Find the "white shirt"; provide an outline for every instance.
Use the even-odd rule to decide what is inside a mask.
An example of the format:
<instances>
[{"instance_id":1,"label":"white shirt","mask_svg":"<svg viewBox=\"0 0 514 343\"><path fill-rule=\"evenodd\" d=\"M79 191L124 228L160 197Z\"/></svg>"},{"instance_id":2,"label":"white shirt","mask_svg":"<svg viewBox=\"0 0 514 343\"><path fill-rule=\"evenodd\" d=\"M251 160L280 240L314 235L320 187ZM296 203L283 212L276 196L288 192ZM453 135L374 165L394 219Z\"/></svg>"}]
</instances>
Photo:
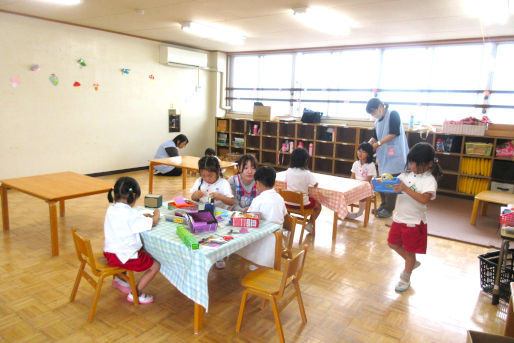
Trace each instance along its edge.
<instances>
[{"instance_id":1,"label":"white shirt","mask_svg":"<svg viewBox=\"0 0 514 343\"><path fill-rule=\"evenodd\" d=\"M146 217L125 203L117 202L108 207L104 223L104 237L105 235L104 251L114 253L122 263L126 263L130 259L137 258L138 252L143 247L139 233L152 229L153 219L150 217Z\"/></svg>"},{"instance_id":2,"label":"white shirt","mask_svg":"<svg viewBox=\"0 0 514 343\"><path fill-rule=\"evenodd\" d=\"M398 195L396 206L396 212L393 217L394 222L409 224L419 224L422 220L425 224L427 221L426 212L427 206L415 200L410 196L404 193ZM430 201L436 198L437 183L436 180L429 170L422 174L414 174L413 172L403 173L399 175L399 179L405 183L410 188L416 192L422 194L427 193L431 193Z\"/></svg>"},{"instance_id":3,"label":"white shirt","mask_svg":"<svg viewBox=\"0 0 514 343\"><path fill-rule=\"evenodd\" d=\"M297 168L290 168L286 170L286 175L285 179L287 187L287 190L298 192L302 192L304 194L303 198L304 202L304 206L309 205L310 203L308 195L308 188L313 186L317 183L315 178L309 170ZM297 203L292 205L298 205Z\"/></svg>"},{"instance_id":4,"label":"white shirt","mask_svg":"<svg viewBox=\"0 0 514 343\"><path fill-rule=\"evenodd\" d=\"M256 212L261 213L261 217L265 220L271 222L282 225L284 220L284 216L288 213L283 199L274 189L270 189L262 192L254 199L249 207L248 212Z\"/></svg>"},{"instance_id":5,"label":"white shirt","mask_svg":"<svg viewBox=\"0 0 514 343\"><path fill-rule=\"evenodd\" d=\"M202 183L202 178L198 178L195 182L193 186L190 190L191 194L199 190L203 191L207 195L205 195L199 199L199 202L207 203L210 193L219 193L229 198L233 198L232 191L229 182L220 176L217 181L213 184L209 184L204 181ZM215 200L214 206L219 208L228 209L230 206L224 203L220 200Z\"/></svg>"},{"instance_id":6,"label":"white shirt","mask_svg":"<svg viewBox=\"0 0 514 343\"><path fill-rule=\"evenodd\" d=\"M351 172L355 174L355 179L358 180L365 180L366 182L368 175L373 177L377 176L376 169L374 162L369 163L361 164L360 160L356 160L353 164L351 170Z\"/></svg>"}]
</instances>

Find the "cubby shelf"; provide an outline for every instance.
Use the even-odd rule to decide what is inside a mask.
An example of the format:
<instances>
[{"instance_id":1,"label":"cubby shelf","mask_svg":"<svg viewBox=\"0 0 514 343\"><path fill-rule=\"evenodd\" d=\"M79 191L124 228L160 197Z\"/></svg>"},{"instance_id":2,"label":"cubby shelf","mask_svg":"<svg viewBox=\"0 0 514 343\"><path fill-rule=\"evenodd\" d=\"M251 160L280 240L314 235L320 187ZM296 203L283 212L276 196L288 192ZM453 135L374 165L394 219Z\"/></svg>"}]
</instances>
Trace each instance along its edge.
<instances>
[{"instance_id":1,"label":"cubby shelf","mask_svg":"<svg viewBox=\"0 0 514 343\"><path fill-rule=\"evenodd\" d=\"M227 142L233 142L234 137L244 137L244 145L240 147L217 143L216 147L217 155L221 158L228 153L237 154L254 154L261 164L271 166L278 170L286 170L290 161L289 145L292 141L296 148L301 141L307 150L312 142L312 157L309 163L309 169L314 172L346 177L350 177L352 164L357 159L357 149L360 143L369 140L373 135L374 129L369 127L363 127L329 124L310 124L299 122L257 121L259 120L232 118L217 118L216 137L221 133L227 135ZM495 181L513 183L514 177L514 158L495 157L496 146L514 138L504 137L475 136L447 134L443 133L431 133L424 139L418 132L406 131L409 147L421 141L425 141L433 145L440 139L443 143L443 151L435 152L444 173L439 182L439 192L469 196L473 194L458 192L458 185L462 178L486 179L489 183ZM465 174L461 172L463 158L474 158L491 160L491 168L488 172L490 176ZM466 154L466 143L492 143L492 153L488 156L483 156ZM287 141L286 152L279 151Z\"/></svg>"}]
</instances>

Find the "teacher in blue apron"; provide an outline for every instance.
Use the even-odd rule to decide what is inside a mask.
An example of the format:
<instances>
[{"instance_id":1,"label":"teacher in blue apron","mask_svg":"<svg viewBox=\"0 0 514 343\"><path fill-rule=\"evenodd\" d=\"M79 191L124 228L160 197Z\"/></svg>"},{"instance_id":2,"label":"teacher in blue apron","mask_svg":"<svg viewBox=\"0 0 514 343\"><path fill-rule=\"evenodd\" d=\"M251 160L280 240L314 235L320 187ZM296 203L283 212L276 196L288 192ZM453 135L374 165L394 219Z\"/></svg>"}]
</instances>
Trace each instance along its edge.
<instances>
[{"instance_id":1,"label":"teacher in blue apron","mask_svg":"<svg viewBox=\"0 0 514 343\"><path fill-rule=\"evenodd\" d=\"M185 147L188 143L188 138L183 134L178 134L173 140L169 140L160 145L158 149L154 158L157 159L171 157L179 156L179 150ZM173 166L161 165L156 165L154 172L155 175L170 176L178 176L182 175L182 169Z\"/></svg>"},{"instance_id":2,"label":"teacher in blue apron","mask_svg":"<svg viewBox=\"0 0 514 343\"><path fill-rule=\"evenodd\" d=\"M389 104L384 104L379 98L372 98L367 103L366 110L375 120L375 131L373 137L370 141L376 154L376 159L380 175L388 173L396 177L405 170L408 151L408 145L404 129L402 125L400 117L397 111L388 111ZM377 210L377 216L381 218L386 218L391 217L396 203L397 194L393 193L380 193L381 200L381 204Z\"/></svg>"}]
</instances>

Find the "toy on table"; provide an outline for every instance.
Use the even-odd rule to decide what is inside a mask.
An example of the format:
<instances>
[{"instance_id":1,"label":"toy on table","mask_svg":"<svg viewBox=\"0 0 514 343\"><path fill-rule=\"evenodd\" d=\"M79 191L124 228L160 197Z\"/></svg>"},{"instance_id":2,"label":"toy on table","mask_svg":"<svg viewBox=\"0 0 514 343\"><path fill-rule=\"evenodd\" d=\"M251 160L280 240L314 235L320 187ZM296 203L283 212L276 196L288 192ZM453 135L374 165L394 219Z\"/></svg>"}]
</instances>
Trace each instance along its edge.
<instances>
[{"instance_id":1,"label":"toy on table","mask_svg":"<svg viewBox=\"0 0 514 343\"><path fill-rule=\"evenodd\" d=\"M232 216L232 226L237 227L256 228L260 227L259 226L260 215L256 213L234 213Z\"/></svg>"},{"instance_id":2,"label":"toy on table","mask_svg":"<svg viewBox=\"0 0 514 343\"><path fill-rule=\"evenodd\" d=\"M380 178L372 178L372 184L374 188L374 191L378 192L387 193L394 193L398 194L402 192L396 192L393 190L394 186L400 182L400 181L397 177L393 177L392 175L388 173L383 173Z\"/></svg>"},{"instance_id":3,"label":"toy on table","mask_svg":"<svg viewBox=\"0 0 514 343\"><path fill-rule=\"evenodd\" d=\"M215 201L214 197L210 197L209 195L208 200L208 201L205 205L204 210L207 210L211 212L214 212L214 201Z\"/></svg>"},{"instance_id":4,"label":"toy on table","mask_svg":"<svg viewBox=\"0 0 514 343\"><path fill-rule=\"evenodd\" d=\"M197 210L198 208L198 204L192 201L185 199L181 196L177 196L174 200L169 202L168 205L168 209L178 208L190 210Z\"/></svg>"},{"instance_id":5,"label":"toy on table","mask_svg":"<svg viewBox=\"0 0 514 343\"><path fill-rule=\"evenodd\" d=\"M185 226L181 225L179 225L176 230L177 235L181 238L185 245L194 250L199 249L199 244L195 237L194 236Z\"/></svg>"},{"instance_id":6,"label":"toy on table","mask_svg":"<svg viewBox=\"0 0 514 343\"><path fill-rule=\"evenodd\" d=\"M190 211L184 213L185 220L188 228L191 233L198 233L212 231L216 231L218 223L212 212L208 210L201 210L197 211Z\"/></svg>"},{"instance_id":7,"label":"toy on table","mask_svg":"<svg viewBox=\"0 0 514 343\"><path fill-rule=\"evenodd\" d=\"M162 206L162 195L147 194L144 199L144 203L145 207L156 208L158 208Z\"/></svg>"}]
</instances>

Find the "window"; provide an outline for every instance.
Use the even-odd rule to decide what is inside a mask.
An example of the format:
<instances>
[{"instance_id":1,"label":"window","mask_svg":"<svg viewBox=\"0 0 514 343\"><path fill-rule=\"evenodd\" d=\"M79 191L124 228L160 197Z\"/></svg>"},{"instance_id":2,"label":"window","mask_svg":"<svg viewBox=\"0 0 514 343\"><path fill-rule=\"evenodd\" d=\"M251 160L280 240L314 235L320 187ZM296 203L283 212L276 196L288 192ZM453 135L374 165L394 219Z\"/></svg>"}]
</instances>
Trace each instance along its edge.
<instances>
[{"instance_id":1,"label":"window","mask_svg":"<svg viewBox=\"0 0 514 343\"><path fill-rule=\"evenodd\" d=\"M514 82L514 69L511 64L514 60L514 44L498 44L494 70L494 74L492 80L491 90L493 90L488 103L503 106L509 106L512 108L490 108L487 112L490 119L495 123L514 124L514 109L511 107L514 106L514 92L504 93L506 91L512 91ZM499 91L502 93L497 93L494 91Z\"/></svg>"}]
</instances>

